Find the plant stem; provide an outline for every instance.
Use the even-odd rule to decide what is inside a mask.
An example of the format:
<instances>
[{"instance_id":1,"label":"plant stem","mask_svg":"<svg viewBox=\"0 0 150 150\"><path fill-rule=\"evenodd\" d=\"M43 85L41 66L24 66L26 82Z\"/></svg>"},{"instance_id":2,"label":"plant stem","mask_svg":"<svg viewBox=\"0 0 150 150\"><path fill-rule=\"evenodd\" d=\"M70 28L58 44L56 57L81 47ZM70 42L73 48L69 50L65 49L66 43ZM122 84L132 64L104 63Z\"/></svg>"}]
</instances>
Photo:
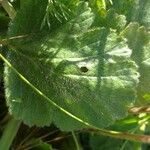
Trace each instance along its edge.
<instances>
[{"instance_id":1,"label":"plant stem","mask_svg":"<svg viewBox=\"0 0 150 150\"><path fill-rule=\"evenodd\" d=\"M85 129L84 131L91 132L96 133L94 134L106 136L114 138L126 140L138 142L150 144L150 136L146 135L135 134L124 132L113 131L109 130L101 129L102 130L93 128L87 128L89 129Z\"/></svg>"},{"instance_id":2,"label":"plant stem","mask_svg":"<svg viewBox=\"0 0 150 150\"><path fill-rule=\"evenodd\" d=\"M14 138L16 135L20 126L21 122L20 120L16 120L13 118L12 117L6 126L2 136L0 140L0 149L3 150L9 150Z\"/></svg>"},{"instance_id":3,"label":"plant stem","mask_svg":"<svg viewBox=\"0 0 150 150\"><path fill-rule=\"evenodd\" d=\"M140 107L136 106L138 107L135 106L129 109L128 112L134 114L146 113L150 113L150 106L149 105L147 106L138 106Z\"/></svg>"},{"instance_id":4,"label":"plant stem","mask_svg":"<svg viewBox=\"0 0 150 150\"><path fill-rule=\"evenodd\" d=\"M10 18L10 19L14 19L15 15L16 17L16 12L14 8L8 1L9 0L0 0L0 3L8 14Z\"/></svg>"},{"instance_id":5,"label":"plant stem","mask_svg":"<svg viewBox=\"0 0 150 150\"><path fill-rule=\"evenodd\" d=\"M76 136L74 132L72 130L72 135L76 146L77 150L80 150L80 147Z\"/></svg>"}]
</instances>

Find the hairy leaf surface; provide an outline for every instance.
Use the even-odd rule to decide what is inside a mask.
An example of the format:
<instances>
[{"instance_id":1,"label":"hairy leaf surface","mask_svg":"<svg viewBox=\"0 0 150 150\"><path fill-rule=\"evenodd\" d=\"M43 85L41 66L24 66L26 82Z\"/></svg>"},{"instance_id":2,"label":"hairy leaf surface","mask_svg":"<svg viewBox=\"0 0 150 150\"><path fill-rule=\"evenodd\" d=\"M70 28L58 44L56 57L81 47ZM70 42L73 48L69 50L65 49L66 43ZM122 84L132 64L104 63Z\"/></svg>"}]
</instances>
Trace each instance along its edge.
<instances>
[{"instance_id":1,"label":"hairy leaf surface","mask_svg":"<svg viewBox=\"0 0 150 150\"><path fill-rule=\"evenodd\" d=\"M130 23L127 27L123 34L124 34L125 37L127 37L129 46L133 51L132 55L132 59L137 63L139 67L140 76L140 83L139 83L137 91L138 95L138 100L143 103L149 103L150 101L150 100L146 95L150 94L150 84L147 83L150 83L150 47L150 34L146 28L142 26L140 27L141 26L137 23Z\"/></svg>"},{"instance_id":2,"label":"hairy leaf surface","mask_svg":"<svg viewBox=\"0 0 150 150\"><path fill-rule=\"evenodd\" d=\"M126 116L128 107L134 103L135 97L135 89L138 79L137 67L134 62L130 60L131 51L128 47L125 40L118 37L115 31L102 28L96 28L92 27L94 16L87 3L80 3L77 8L73 17L70 21L55 31L48 33L44 32L35 36L30 36L26 39L17 40L12 42L11 50L7 53L7 58L16 69L30 82L54 102L75 116L95 126L103 128L111 124L115 121ZM22 120L29 125L36 125L41 126L48 125L53 122L63 130L70 130L83 128L85 126L59 110L40 95L39 95L30 87L24 83L12 69L5 65L5 83L7 102L11 113L17 118ZM17 29L11 28L10 26L10 32L16 34ZM23 33L28 32L28 29L23 29ZM24 18L23 22L28 21L28 18ZM24 16L24 11L18 15ZM17 18L13 25L18 23Z\"/></svg>"}]
</instances>

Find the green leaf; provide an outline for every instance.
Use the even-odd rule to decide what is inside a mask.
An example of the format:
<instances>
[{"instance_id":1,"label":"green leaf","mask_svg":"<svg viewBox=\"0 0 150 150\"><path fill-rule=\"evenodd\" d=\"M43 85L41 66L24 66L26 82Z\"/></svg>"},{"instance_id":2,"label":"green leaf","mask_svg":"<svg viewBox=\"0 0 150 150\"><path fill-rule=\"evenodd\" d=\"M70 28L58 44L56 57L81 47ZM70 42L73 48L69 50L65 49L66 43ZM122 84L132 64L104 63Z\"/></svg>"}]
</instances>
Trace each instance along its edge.
<instances>
[{"instance_id":1,"label":"green leaf","mask_svg":"<svg viewBox=\"0 0 150 150\"><path fill-rule=\"evenodd\" d=\"M136 94L135 95L135 90L138 80L137 67L134 62L130 60L131 51L128 47L125 40L118 37L114 30L108 30L104 28L91 28L94 19L94 15L88 5L88 3L81 3L77 6L75 14L71 20L68 23L49 34L45 33L18 40L12 42L12 47L17 47L11 49L8 53L7 58L12 65L37 88L58 105L75 116L88 123L98 127L103 128L111 124L116 120L123 118L127 115L127 110L134 102ZM21 119L28 125L33 125L44 126L54 122L60 129L69 131L75 129L87 127L75 120L58 109L35 92L32 88L25 84L13 70L6 65L5 66L5 91L9 110L16 118ZM16 34L17 29L10 27L10 32ZM23 23L29 19L24 17L23 17L24 10L21 15L24 19ZM30 30L25 28L22 32L24 33ZM15 23L18 24L17 18Z\"/></svg>"},{"instance_id":2,"label":"green leaf","mask_svg":"<svg viewBox=\"0 0 150 150\"><path fill-rule=\"evenodd\" d=\"M136 14L134 13L136 8L135 5L138 1L136 0L123 0L119 1L113 0L113 5L109 8L111 8L115 9L116 13L122 15L126 16L127 20L127 22L133 21L132 20L134 16Z\"/></svg>"},{"instance_id":3,"label":"green leaf","mask_svg":"<svg viewBox=\"0 0 150 150\"><path fill-rule=\"evenodd\" d=\"M138 88L138 93L140 102L144 103L148 103L149 105L150 100L150 96L148 99L148 95L150 95L150 85L147 83L150 83L150 58L146 59L146 60L142 62L140 70L141 72L140 84ZM149 46L146 46L145 49L149 50L150 48L150 43Z\"/></svg>"},{"instance_id":4,"label":"green leaf","mask_svg":"<svg viewBox=\"0 0 150 150\"><path fill-rule=\"evenodd\" d=\"M119 31L123 29L124 29L124 28L126 24L126 19L125 15L118 15L120 14L116 13L116 10L112 9L109 9L107 12L106 20L108 28L109 27L110 28L117 29Z\"/></svg>"},{"instance_id":5,"label":"green leaf","mask_svg":"<svg viewBox=\"0 0 150 150\"><path fill-rule=\"evenodd\" d=\"M99 14L100 12L100 15L104 17L106 14L106 4L105 0L97 0L95 1Z\"/></svg>"},{"instance_id":6,"label":"green leaf","mask_svg":"<svg viewBox=\"0 0 150 150\"><path fill-rule=\"evenodd\" d=\"M2 34L6 33L7 27L8 27L9 19L10 18L6 17L6 14L5 14L0 11L0 36L1 38Z\"/></svg>"},{"instance_id":7,"label":"green leaf","mask_svg":"<svg viewBox=\"0 0 150 150\"><path fill-rule=\"evenodd\" d=\"M132 57L133 60L137 63L139 67L140 76L140 83L137 90L138 94L138 98L139 102L145 103L149 103L149 99L145 99L145 96L143 95L147 95L150 94L150 84L147 83L150 83L150 50L149 52L150 46L150 34L146 28L142 26L140 27L141 26L137 23L130 23L126 28L123 33L123 34L128 40L129 47L133 50Z\"/></svg>"},{"instance_id":8,"label":"green leaf","mask_svg":"<svg viewBox=\"0 0 150 150\"><path fill-rule=\"evenodd\" d=\"M26 143L26 145L30 145L26 148L30 147L31 150L53 150L52 146L51 145L47 143L42 141L43 140L37 139L32 139Z\"/></svg>"},{"instance_id":9,"label":"green leaf","mask_svg":"<svg viewBox=\"0 0 150 150\"><path fill-rule=\"evenodd\" d=\"M9 29L9 36L24 35L22 34L34 33L39 31L40 29L41 23L44 17L46 10L47 4L47 0L26 0L21 6L21 8L17 15L11 24L10 28ZM28 19L25 19L26 18Z\"/></svg>"},{"instance_id":10,"label":"green leaf","mask_svg":"<svg viewBox=\"0 0 150 150\"><path fill-rule=\"evenodd\" d=\"M141 144L136 142L132 142L128 141L120 140L108 137L105 137L97 135L92 135L90 138L90 143L92 150L112 150L112 148L113 146L113 150L137 150L141 149Z\"/></svg>"},{"instance_id":11,"label":"green leaf","mask_svg":"<svg viewBox=\"0 0 150 150\"><path fill-rule=\"evenodd\" d=\"M50 29L62 24L64 22L69 19L72 12L71 9L73 9L73 6L77 4L78 0L73 0L75 1L69 0L71 1L58 0L60 1L56 0L52 0L48 1L48 2L46 10L46 13L43 20L41 27L41 29L45 27L47 25L49 28ZM53 20L53 22L50 21ZM54 21L55 20L57 21Z\"/></svg>"},{"instance_id":12,"label":"green leaf","mask_svg":"<svg viewBox=\"0 0 150 150\"><path fill-rule=\"evenodd\" d=\"M112 150L112 146L114 150L120 150L121 148L122 143L123 145L123 141L121 140L111 138L107 137L105 137L98 135L91 135L90 138L90 146L92 150L107 150L105 149L110 150Z\"/></svg>"},{"instance_id":13,"label":"green leaf","mask_svg":"<svg viewBox=\"0 0 150 150\"><path fill-rule=\"evenodd\" d=\"M150 6L150 1L148 0L143 0L139 2L139 18L138 18L140 23L145 26L149 28L150 24L150 10L149 12Z\"/></svg>"},{"instance_id":14,"label":"green leaf","mask_svg":"<svg viewBox=\"0 0 150 150\"><path fill-rule=\"evenodd\" d=\"M91 146L92 150L112 150L112 146L113 148L113 150L137 150L142 149L142 145L143 144L132 141L117 139L112 138L94 134L89 134L90 148ZM127 118L120 120L116 122L111 126L108 128L116 131L120 131L124 132L125 135L126 133L127 132L139 134L144 134L143 126L144 128L146 124L147 124L149 120L149 116L147 115L141 117L139 114L139 116L131 115L133 116L128 116ZM142 126L142 130L141 128Z\"/></svg>"},{"instance_id":15,"label":"green leaf","mask_svg":"<svg viewBox=\"0 0 150 150\"><path fill-rule=\"evenodd\" d=\"M105 0L96 0L97 7L100 9L106 9L106 4Z\"/></svg>"},{"instance_id":16,"label":"green leaf","mask_svg":"<svg viewBox=\"0 0 150 150\"><path fill-rule=\"evenodd\" d=\"M105 15L100 15L96 13L94 14L97 14L95 18L95 20L94 24L98 26L104 27L108 27L106 28L111 29L109 28L113 29L117 30L117 32L119 32L123 29L124 29L127 22L126 20L126 16L124 15L118 14L116 10L112 8L111 8L107 10L105 10Z\"/></svg>"}]
</instances>

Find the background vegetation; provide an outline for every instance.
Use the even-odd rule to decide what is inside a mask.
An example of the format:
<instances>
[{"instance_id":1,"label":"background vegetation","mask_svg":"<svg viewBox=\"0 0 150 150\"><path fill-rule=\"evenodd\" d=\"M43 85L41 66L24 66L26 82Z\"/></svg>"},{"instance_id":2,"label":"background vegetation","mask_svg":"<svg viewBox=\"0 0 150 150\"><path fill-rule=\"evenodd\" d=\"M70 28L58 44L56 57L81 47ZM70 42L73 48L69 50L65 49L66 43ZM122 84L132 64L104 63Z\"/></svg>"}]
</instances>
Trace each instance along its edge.
<instances>
[{"instance_id":1,"label":"background vegetation","mask_svg":"<svg viewBox=\"0 0 150 150\"><path fill-rule=\"evenodd\" d=\"M150 130L149 121L150 117L149 113L150 89L150 31L150 0L42 0L0 0L0 87L0 149L5 150L11 149L18 150L48 150L52 149L69 150L77 149L94 150L149 150L150 136L148 136Z\"/></svg>"}]
</instances>

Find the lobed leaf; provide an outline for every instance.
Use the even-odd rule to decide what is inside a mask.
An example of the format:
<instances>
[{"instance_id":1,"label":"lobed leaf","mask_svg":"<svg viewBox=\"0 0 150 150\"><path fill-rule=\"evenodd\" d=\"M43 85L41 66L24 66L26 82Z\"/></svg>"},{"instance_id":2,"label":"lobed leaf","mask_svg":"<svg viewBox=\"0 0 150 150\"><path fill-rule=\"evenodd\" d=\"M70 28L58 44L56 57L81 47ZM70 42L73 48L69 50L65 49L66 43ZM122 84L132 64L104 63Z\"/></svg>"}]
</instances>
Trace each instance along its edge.
<instances>
[{"instance_id":1,"label":"lobed leaf","mask_svg":"<svg viewBox=\"0 0 150 150\"><path fill-rule=\"evenodd\" d=\"M141 26L137 23L130 23L126 28L123 33L124 36L128 39L128 43L129 47L133 50L132 57L133 60L137 63L139 67L140 77L140 82L138 86L137 92L138 96L138 102L143 103L149 103L149 99L145 98L145 94L146 95L150 94L150 85L148 84L150 81L150 50L149 52L150 44L150 34L146 28L142 26Z\"/></svg>"},{"instance_id":2,"label":"lobed leaf","mask_svg":"<svg viewBox=\"0 0 150 150\"><path fill-rule=\"evenodd\" d=\"M94 20L94 15L88 5L88 3L80 3L77 7L75 14L71 20L64 25L53 32L49 33L44 32L35 36L28 37L28 39L14 40L11 44L10 50L8 51L7 58L12 65L30 82L37 88L58 105L75 116L92 125L103 128L111 124L116 120L123 118L127 115L127 110L134 102L136 96L135 91L138 81L137 65L130 59L131 51L128 47L126 41L118 36L114 30L109 30L105 28L95 28L91 26ZM15 116L15 118L23 120L26 124L31 125L43 126L51 124L53 122L63 130L72 130L87 127L59 110L35 92L32 88L25 84L11 68L5 65L5 88L7 103L9 107L9 111ZM17 18L10 29L10 34L17 34L17 25L15 29L15 24L23 22ZM27 9L23 9L19 14L24 18L23 23L29 20L23 16ZM30 32L25 24L23 31L18 31L18 33L26 33Z\"/></svg>"}]
</instances>

